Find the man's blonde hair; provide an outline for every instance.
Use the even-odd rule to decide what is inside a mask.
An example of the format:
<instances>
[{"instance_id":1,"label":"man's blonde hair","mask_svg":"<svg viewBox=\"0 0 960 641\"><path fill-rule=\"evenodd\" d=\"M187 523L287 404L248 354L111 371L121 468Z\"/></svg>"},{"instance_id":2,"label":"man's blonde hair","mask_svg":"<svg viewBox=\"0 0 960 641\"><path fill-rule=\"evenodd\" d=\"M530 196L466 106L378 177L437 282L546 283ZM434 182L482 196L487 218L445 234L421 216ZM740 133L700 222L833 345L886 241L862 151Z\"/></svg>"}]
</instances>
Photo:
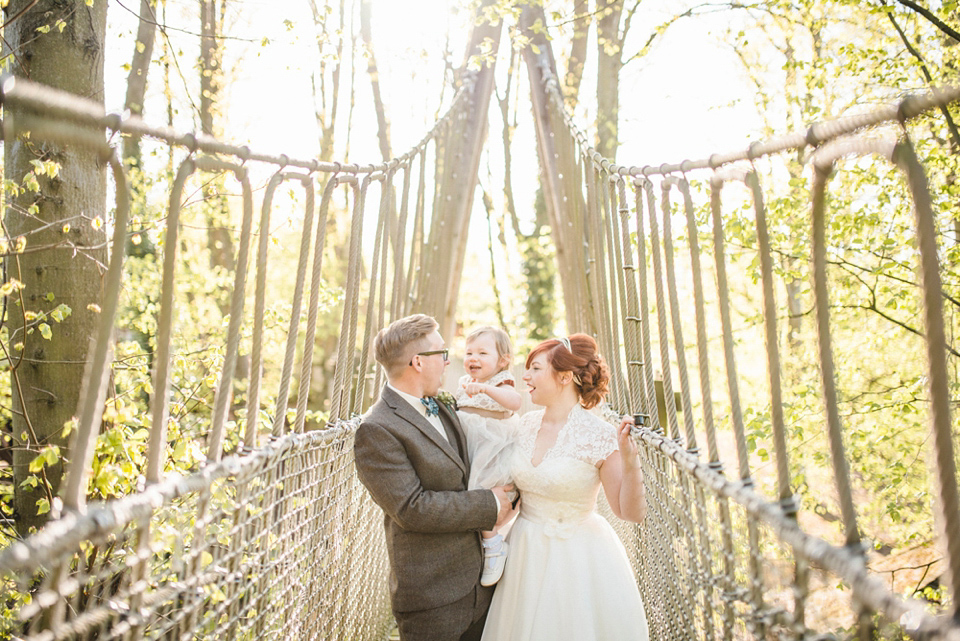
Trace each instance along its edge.
<instances>
[{"instance_id":1,"label":"man's blonde hair","mask_svg":"<svg viewBox=\"0 0 960 641\"><path fill-rule=\"evenodd\" d=\"M405 368L416 353L423 350L426 343L425 338L439 327L438 322L433 318L423 314L416 314L396 320L377 334L374 343L374 352L376 361L384 368L389 378L395 377Z\"/></svg>"}]
</instances>

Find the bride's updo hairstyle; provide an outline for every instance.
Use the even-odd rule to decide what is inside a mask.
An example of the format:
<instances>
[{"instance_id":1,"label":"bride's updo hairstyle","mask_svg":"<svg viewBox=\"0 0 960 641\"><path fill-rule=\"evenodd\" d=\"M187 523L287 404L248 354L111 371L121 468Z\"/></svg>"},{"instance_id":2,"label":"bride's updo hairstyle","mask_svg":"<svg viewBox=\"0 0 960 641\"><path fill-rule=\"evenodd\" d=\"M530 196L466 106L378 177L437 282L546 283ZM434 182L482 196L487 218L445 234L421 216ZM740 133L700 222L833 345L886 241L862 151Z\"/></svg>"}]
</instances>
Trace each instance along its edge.
<instances>
[{"instance_id":1,"label":"bride's updo hairstyle","mask_svg":"<svg viewBox=\"0 0 960 641\"><path fill-rule=\"evenodd\" d=\"M583 407L590 409L599 404L607 394L609 379L609 368L598 351L597 343L591 336L581 333L576 333L564 339L551 338L540 343L529 354L526 360L526 367L529 368L534 358L541 354L545 354L546 359L557 375L563 372L572 372L574 376L573 380L577 388Z\"/></svg>"}]
</instances>

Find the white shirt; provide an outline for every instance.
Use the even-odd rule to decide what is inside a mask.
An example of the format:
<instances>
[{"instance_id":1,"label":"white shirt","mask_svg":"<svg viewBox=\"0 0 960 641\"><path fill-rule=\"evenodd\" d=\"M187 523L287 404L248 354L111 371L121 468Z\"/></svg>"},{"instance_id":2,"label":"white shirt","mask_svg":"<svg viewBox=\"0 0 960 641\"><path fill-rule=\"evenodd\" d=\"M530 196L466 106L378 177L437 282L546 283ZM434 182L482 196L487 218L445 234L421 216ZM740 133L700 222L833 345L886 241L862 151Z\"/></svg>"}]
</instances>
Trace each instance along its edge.
<instances>
[{"instance_id":1,"label":"white shirt","mask_svg":"<svg viewBox=\"0 0 960 641\"><path fill-rule=\"evenodd\" d=\"M438 431L444 441L449 442L446 432L439 415L427 416L427 408L419 398L400 390L388 383L387 386L394 391L410 404L413 408L426 418L429 423Z\"/></svg>"}]
</instances>

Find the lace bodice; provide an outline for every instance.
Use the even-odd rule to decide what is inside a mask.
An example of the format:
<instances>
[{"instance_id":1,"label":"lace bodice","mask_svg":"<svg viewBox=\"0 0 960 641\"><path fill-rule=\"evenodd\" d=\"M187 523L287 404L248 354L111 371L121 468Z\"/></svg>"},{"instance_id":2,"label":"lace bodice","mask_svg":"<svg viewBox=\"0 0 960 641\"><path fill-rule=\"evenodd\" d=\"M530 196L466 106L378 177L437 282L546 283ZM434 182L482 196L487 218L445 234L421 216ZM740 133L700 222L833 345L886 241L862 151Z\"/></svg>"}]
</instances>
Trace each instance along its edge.
<instances>
[{"instance_id":1,"label":"lace bodice","mask_svg":"<svg viewBox=\"0 0 960 641\"><path fill-rule=\"evenodd\" d=\"M558 433L556 443L545 453L542 461L535 467L532 462L533 451L544 414L543 410L527 413L521 419L517 452L512 469L513 476L522 496L521 515L530 520L545 523L547 535L564 538L571 535L575 527L594 512L600 485L599 471L596 465L618 449L615 427L578 406L573 409L566 423Z\"/></svg>"},{"instance_id":2,"label":"lace bodice","mask_svg":"<svg viewBox=\"0 0 960 641\"><path fill-rule=\"evenodd\" d=\"M457 389L454 394L458 407L463 408L474 408L498 412L508 412L510 411L497 402L485 393L477 394L471 397L465 392L465 386L473 380L469 375L464 375L459 380ZM514 385L515 380L511 372L504 370L491 377L486 383L495 386L508 381L510 385Z\"/></svg>"}]
</instances>

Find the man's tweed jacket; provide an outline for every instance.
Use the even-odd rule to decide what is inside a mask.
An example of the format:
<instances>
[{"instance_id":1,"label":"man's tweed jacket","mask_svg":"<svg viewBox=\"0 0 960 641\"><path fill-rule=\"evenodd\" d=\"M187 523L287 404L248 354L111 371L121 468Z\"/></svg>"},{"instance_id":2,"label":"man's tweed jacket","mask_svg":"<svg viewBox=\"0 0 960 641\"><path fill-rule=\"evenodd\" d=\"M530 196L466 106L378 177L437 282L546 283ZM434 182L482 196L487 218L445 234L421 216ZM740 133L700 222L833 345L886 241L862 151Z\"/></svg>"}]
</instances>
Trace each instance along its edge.
<instances>
[{"instance_id":1,"label":"man's tweed jacket","mask_svg":"<svg viewBox=\"0 0 960 641\"><path fill-rule=\"evenodd\" d=\"M356 434L354 451L359 478L384 512L386 543L391 567L390 590L394 612L406 612L430 609L454 602L468 595L479 582L482 566L482 552L478 531L493 528L497 518L497 502L489 489L467 491L469 463L464 434L455 412L439 402L440 416L449 438L448 444L428 420L392 389L385 386L378 401L363 418Z\"/></svg>"}]
</instances>

